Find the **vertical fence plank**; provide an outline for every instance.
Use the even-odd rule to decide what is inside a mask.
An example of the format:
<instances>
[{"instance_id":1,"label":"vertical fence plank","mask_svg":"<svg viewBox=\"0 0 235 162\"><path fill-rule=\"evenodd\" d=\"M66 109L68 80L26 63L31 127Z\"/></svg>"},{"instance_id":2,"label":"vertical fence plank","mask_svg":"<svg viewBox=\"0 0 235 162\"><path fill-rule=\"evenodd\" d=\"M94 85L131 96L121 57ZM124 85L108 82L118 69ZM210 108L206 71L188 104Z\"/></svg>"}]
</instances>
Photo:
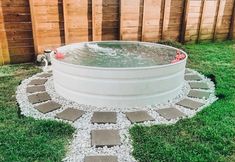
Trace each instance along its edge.
<instances>
[{"instance_id":1,"label":"vertical fence plank","mask_svg":"<svg viewBox=\"0 0 235 162\"><path fill-rule=\"evenodd\" d=\"M200 39L201 33L202 25L204 18L205 10L206 0L202 0L201 6L200 17L198 27L198 32L196 41L197 43Z\"/></svg>"},{"instance_id":2,"label":"vertical fence plank","mask_svg":"<svg viewBox=\"0 0 235 162\"><path fill-rule=\"evenodd\" d=\"M102 7L102 40L118 40L120 36L119 30L120 16L120 11L119 13L120 5L120 1L118 0L103 0Z\"/></svg>"},{"instance_id":3,"label":"vertical fence plank","mask_svg":"<svg viewBox=\"0 0 235 162\"><path fill-rule=\"evenodd\" d=\"M235 0L233 2L233 8L230 22L230 27L229 32L228 39L233 39L234 37L234 29L235 25L234 27L235 19Z\"/></svg>"},{"instance_id":4,"label":"vertical fence plank","mask_svg":"<svg viewBox=\"0 0 235 162\"><path fill-rule=\"evenodd\" d=\"M142 27L143 25L142 36L142 41L156 41L160 39L161 35L161 15L161 1L157 0L145 0L144 3L144 7L143 22Z\"/></svg>"},{"instance_id":5,"label":"vertical fence plank","mask_svg":"<svg viewBox=\"0 0 235 162\"><path fill-rule=\"evenodd\" d=\"M219 23L220 25L222 21L223 11L223 10L225 3L224 4L225 0L219 0L219 5L218 3L219 7L218 5L218 11L216 12L218 12L216 17L215 26L213 37L213 41L214 41L218 38L216 38L218 29L219 27Z\"/></svg>"},{"instance_id":6,"label":"vertical fence plank","mask_svg":"<svg viewBox=\"0 0 235 162\"><path fill-rule=\"evenodd\" d=\"M185 40L186 29L188 16L189 6L189 0L184 0L183 6L182 19L180 30L180 39L179 39L182 44L183 42L184 44Z\"/></svg>"},{"instance_id":7,"label":"vertical fence plank","mask_svg":"<svg viewBox=\"0 0 235 162\"><path fill-rule=\"evenodd\" d=\"M65 43L72 43L84 41L88 41L88 0L63 0L63 4L64 20Z\"/></svg>"},{"instance_id":8,"label":"vertical fence plank","mask_svg":"<svg viewBox=\"0 0 235 162\"><path fill-rule=\"evenodd\" d=\"M34 44L36 54L41 53L46 49L49 48L53 49L64 44L64 34L63 11L62 0L39 1L35 0L30 0L30 7L32 26L33 30Z\"/></svg>"},{"instance_id":9,"label":"vertical fence plank","mask_svg":"<svg viewBox=\"0 0 235 162\"><path fill-rule=\"evenodd\" d=\"M202 24L200 28L199 40L201 41L202 40L211 40L213 37L214 21L215 21L217 5L217 0L207 0L206 2L205 0L203 15L204 15L202 19Z\"/></svg>"},{"instance_id":10,"label":"vertical fence plank","mask_svg":"<svg viewBox=\"0 0 235 162\"><path fill-rule=\"evenodd\" d=\"M92 27L93 41L101 41L102 39L102 0L92 0Z\"/></svg>"},{"instance_id":11,"label":"vertical fence plank","mask_svg":"<svg viewBox=\"0 0 235 162\"><path fill-rule=\"evenodd\" d=\"M32 27L33 38L34 44L34 48L35 54L38 54L39 53L38 44L38 39L36 26L35 13L34 4L34 0L29 0L30 10L31 19Z\"/></svg>"},{"instance_id":12,"label":"vertical fence plank","mask_svg":"<svg viewBox=\"0 0 235 162\"><path fill-rule=\"evenodd\" d=\"M4 25L2 7L2 1L0 1L0 65L4 65L6 60L6 57L4 57L4 51L5 53L6 51L5 56L7 52L8 58L9 58L8 48L5 47L7 49L4 49L4 44L6 44L7 40L6 39L6 34ZM8 64L9 62L11 60L8 60Z\"/></svg>"},{"instance_id":13,"label":"vertical fence plank","mask_svg":"<svg viewBox=\"0 0 235 162\"><path fill-rule=\"evenodd\" d=\"M133 40L135 41L139 39L139 20L140 12L139 14L140 8L140 0L121 0L121 16L120 20L121 24L120 30L121 40Z\"/></svg>"},{"instance_id":14,"label":"vertical fence plank","mask_svg":"<svg viewBox=\"0 0 235 162\"><path fill-rule=\"evenodd\" d=\"M2 9L2 1L0 1L0 58L1 62L0 60L1 63L0 64L5 64L10 63L10 58L8 46L6 31L4 21Z\"/></svg>"},{"instance_id":15,"label":"vertical fence plank","mask_svg":"<svg viewBox=\"0 0 235 162\"><path fill-rule=\"evenodd\" d=\"M4 60L2 52L2 44L0 40L0 65L3 65L4 64Z\"/></svg>"}]
</instances>

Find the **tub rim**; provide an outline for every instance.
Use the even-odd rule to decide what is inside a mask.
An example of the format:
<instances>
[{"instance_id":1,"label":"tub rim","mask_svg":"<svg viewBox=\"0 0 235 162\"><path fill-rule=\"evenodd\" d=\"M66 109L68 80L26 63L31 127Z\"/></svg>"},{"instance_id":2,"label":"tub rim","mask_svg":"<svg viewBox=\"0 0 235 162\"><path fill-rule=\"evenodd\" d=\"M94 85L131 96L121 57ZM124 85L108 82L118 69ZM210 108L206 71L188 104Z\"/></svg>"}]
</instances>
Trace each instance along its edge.
<instances>
[{"instance_id":1,"label":"tub rim","mask_svg":"<svg viewBox=\"0 0 235 162\"><path fill-rule=\"evenodd\" d=\"M87 69L92 70L106 70L114 71L137 70L145 70L158 69L162 68L169 67L186 62L186 61L188 57L187 53L184 51L175 47L174 47L167 45L156 43L151 42L133 41L126 41L112 40L110 41L92 41L86 42L72 43L56 48L56 50L62 47L64 47L68 45L75 45L81 43L89 43L109 42L119 42L136 43L142 43L151 44L156 44L160 46L169 48L177 50L180 50L186 56L184 59L174 63L170 63L162 65L147 66L139 67L105 67L93 66L74 64L61 61L60 60L55 58L54 51L52 51L50 55L53 63L54 61L67 66L71 66L75 68Z\"/></svg>"}]
</instances>

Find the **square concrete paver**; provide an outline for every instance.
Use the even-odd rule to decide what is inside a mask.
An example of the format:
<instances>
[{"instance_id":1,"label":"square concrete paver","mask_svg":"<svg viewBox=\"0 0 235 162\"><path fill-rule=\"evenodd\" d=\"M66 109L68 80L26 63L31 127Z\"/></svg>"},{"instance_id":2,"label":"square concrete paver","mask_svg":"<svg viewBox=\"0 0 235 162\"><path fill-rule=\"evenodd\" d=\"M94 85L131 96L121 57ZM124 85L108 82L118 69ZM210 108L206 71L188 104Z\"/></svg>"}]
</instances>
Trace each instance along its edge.
<instances>
[{"instance_id":1,"label":"square concrete paver","mask_svg":"<svg viewBox=\"0 0 235 162\"><path fill-rule=\"evenodd\" d=\"M73 122L79 118L85 113L84 111L72 108L68 108L63 111L57 114L56 115L57 118L65 120L71 121Z\"/></svg>"},{"instance_id":2,"label":"square concrete paver","mask_svg":"<svg viewBox=\"0 0 235 162\"><path fill-rule=\"evenodd\" d=\"M194 80L198 81L202 79L201 77L195 74L186 74L184 78L186 79L184 80Z\"/></svg>"},{"instance_id":3,"label":"square concrete paver","mask_svg":"<svg viewBox=\"0 0 235 162\"><path fill-rule=\"evenodd\" d=\"M29 96L28 97L29 102L33 104L43 102L50 100L51 100L51 98L48 93L44 92L42 93L33 94Z\"/></svg>"},{"instance_id":4,"label":"square concrete paver","mask_svg":"<svg viewBox=\"0 0 235 162\"><path fill-rule=\"evenodd\" d=\"M185 116L185 114L177 109L175 108L166 108L162 109L156 110L160 115L168 120L179 118Z\"/></svg>"},{"instance_id":5,"label":"square concrete paver","mask_svg":"<svg viewBox=\"0 0 235 162\"><path fill-rule=\"evenodd\" d=\"M116 112L94 112L92 117L91 120L92 123L96 123L100 124L107 123L116 123L117 117Z\"/></svg>"},{"instance_id":6,"label":"square concrete paver","mask_svg":"<svg viewBox=\"0 0 235 162\"><path fill-rule=\"evenodd\" d=\"M46 79L35 79L31 81L28 85L42 85L48 80Z\"/></svg>"},{"instance_id":7,"label":"square concrete paver","mask_svg":"<svg viewBox=\"0 0 235 162\"><path fill-rule=\"evenodd\" d=\"M189 94L187 95L190 97L199 98L203 98L208 99L210 95L210 92L197 90L190 90Z\"/></svg>"},{"instance_id":8,"label":"square concrete paver","mask_svg":"<svg viewBox=\"0 0 235 162\"><path fill-rule=\"evenodd\" d=\"M40 86L36 86L28 87L26 88L26 92L29 93L41 92L45 91L45 86L41 85Z\"/></svg>"},{"instance_id":9,"label":"square concrete paver","mask_svg":"<svg viewBox=\"0 0 235 162\"><path fill-rule=\"evenodd\" d=\"M43 78L51 77L52 75L52 73L44 73L37 76Z\"/></svg>"},{"instance_id":10,"label":"square concrete paver","mask_svg":"<svg viewBox=\"0 0 235 162\"><path fill-rule=\"evenodd\" d=\"M120 145L121 143L119 132L118 130L92 130L91 133L91 142L92 146L100 147L104 146L111 147L116 145Z\"/></svg>"},{"instance_id":11,"label":"square concrete paver","mask_svg":"<svg viewBox=\"0 0 235 162\"><path fill-rule=\"evenodd\" d=\"M179 102L175 104L191 109L194 110L195 110L204 105L203 103L189 99L184 99Z\"/></svg>"},{"instance_id":12,"label":"square concrete paver","mask_svg":"<svg viewBox=\"0 0 235 162\"><path fill-rule=\"evenodd\" d=\"M117 156L102 156L96 155L98 156L86 156L84 162L118 162L118 160Z\"/></svg>"},{"instance_id":13,"label":"square concrete paver","mask_svg":"<svg viewBox=\"0 0 235 162\"><path fill-rule=\"evenodd\" d=\"M35 107L36 109L42 113L44 113L44 114L58 109L62 106L61 105L53 101L49 101L49 102L41 104Z\"/></svg>"},{"instance_id":14,"label":"square concrete paver","mask_svg":"<svg viewBox=\"0 0 235 162\"><path fill-rule=\"evenodd\" d=\"M135 111L133 112L126 112L126 114L127 118L132 122L130 123L134 123L141 122L154 120L154 118L150 116L147 112L148 111Z\"/></svg>"},{"instance_id":15,"label":"square concrete paver","mask_svg":"<svg viewBox=\"0 0 235 162\"><path fill-rule=\"evenodd\" d=\"M209 88L207 84L208 83L202 82L189 82L190 87L193 89L209 89Z\"/></svg>"}]
</instances>

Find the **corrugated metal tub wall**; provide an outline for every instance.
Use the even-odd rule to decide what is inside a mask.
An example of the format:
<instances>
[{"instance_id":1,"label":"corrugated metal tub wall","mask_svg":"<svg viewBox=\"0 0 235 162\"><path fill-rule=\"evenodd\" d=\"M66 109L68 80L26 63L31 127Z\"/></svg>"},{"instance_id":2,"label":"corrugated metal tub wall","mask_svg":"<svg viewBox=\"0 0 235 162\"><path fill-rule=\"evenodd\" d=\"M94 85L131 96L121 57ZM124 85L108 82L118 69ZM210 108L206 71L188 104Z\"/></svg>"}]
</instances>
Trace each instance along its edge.
<instances>
[{"instance_id":1,"label":"corrugated metal tub wall","mask_svg":"<svg viewBox=\"0 0 235 162\"><path fill-rule=\"evenodd\" d=\"M187 54L181 50L186 56L183 60L178 62L164 65L159 65L146 67L114 68L86 66L72 64L56 59L54 55L52 55L52 60L54 81L54 85L57 93L67 99L83 104L97 106L101 107L105 106L116 107L137 107L162 103L166 102L177 96L184 83L184 76ZM168 46L160 45L169 48L177 50L177 49ZM56 51L60 51L59 47Z\"/></svg>"}]
</instances>

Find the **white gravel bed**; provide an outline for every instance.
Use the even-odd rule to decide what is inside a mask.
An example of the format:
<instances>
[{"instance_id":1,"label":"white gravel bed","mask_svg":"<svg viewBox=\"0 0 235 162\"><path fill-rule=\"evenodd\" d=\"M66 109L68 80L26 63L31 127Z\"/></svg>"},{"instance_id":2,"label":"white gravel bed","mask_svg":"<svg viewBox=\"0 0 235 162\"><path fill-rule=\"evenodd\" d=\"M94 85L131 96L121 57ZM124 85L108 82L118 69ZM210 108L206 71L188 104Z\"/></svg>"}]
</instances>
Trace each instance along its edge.
<instances>
[{"instance_id":1,"label":"white gravel bed","mask_svg":"<svg viewBox=\"0 0 235 162\"><path fill-rule=\"evenodd\" d=\"M128 130L132 125L130 121L126 117L125 112L131 111L142 110L146 110L155 120L141 123L141 125L145 125L166 124L172 124L176 123L180 119L167 120L161 116L156 112L157 109L161 109L173 106L187 115L187 117L192 117L198 112L212 103L217 99L214 93L214 83L204 76L193 70L187 69L191 72L186 74L196 74L200 75L202 79L201 81L207 83L210 89L202 91L207 91L211 93L208 99L189 98L206 104L196 110L191 110L175 104L179 101L185 98L188 98L187 95L190 90L189 81L185 81L184 85L178 96L172 100L166 103L143 107L130 108L126 108L98 107L83 105L77 103L72 101L67 100L56 93L54 88L53 81L53 77L48 78L48 80L45 84L46 89L47 93L51 96L52 100L62 105L63 106L59 109L46 114L42 114L33 107L38 104L32 105L28 100L28 95L31 95L26 93L26 88L29 82L34 79L38 78L38 74L39 75L43 73L39 73L29 78L24 80L18 87L16 93L16 98L21 110L21 112L23 115L32 117L36 119L49 119L61 121L63 120L55 118L55 115L60 112L69 107L77 108L86 112L83 116L73 123L68 121L62 121L69 123L76 128L76 132L74 133L73 138L69 147L69 151L63 161L70 162L83 162L85 156L94 155L116 155L120 162L133 162L136 160L131 156L132 148L131 143L129 135ZM106 147L100 148L91 147L91 143L90 132L96 129L114 129L119 130L122 145L109 148ZM112 111L117 112L117 124L92 124L90 121L94 111Z\"/></svg>"}]
</instances>

